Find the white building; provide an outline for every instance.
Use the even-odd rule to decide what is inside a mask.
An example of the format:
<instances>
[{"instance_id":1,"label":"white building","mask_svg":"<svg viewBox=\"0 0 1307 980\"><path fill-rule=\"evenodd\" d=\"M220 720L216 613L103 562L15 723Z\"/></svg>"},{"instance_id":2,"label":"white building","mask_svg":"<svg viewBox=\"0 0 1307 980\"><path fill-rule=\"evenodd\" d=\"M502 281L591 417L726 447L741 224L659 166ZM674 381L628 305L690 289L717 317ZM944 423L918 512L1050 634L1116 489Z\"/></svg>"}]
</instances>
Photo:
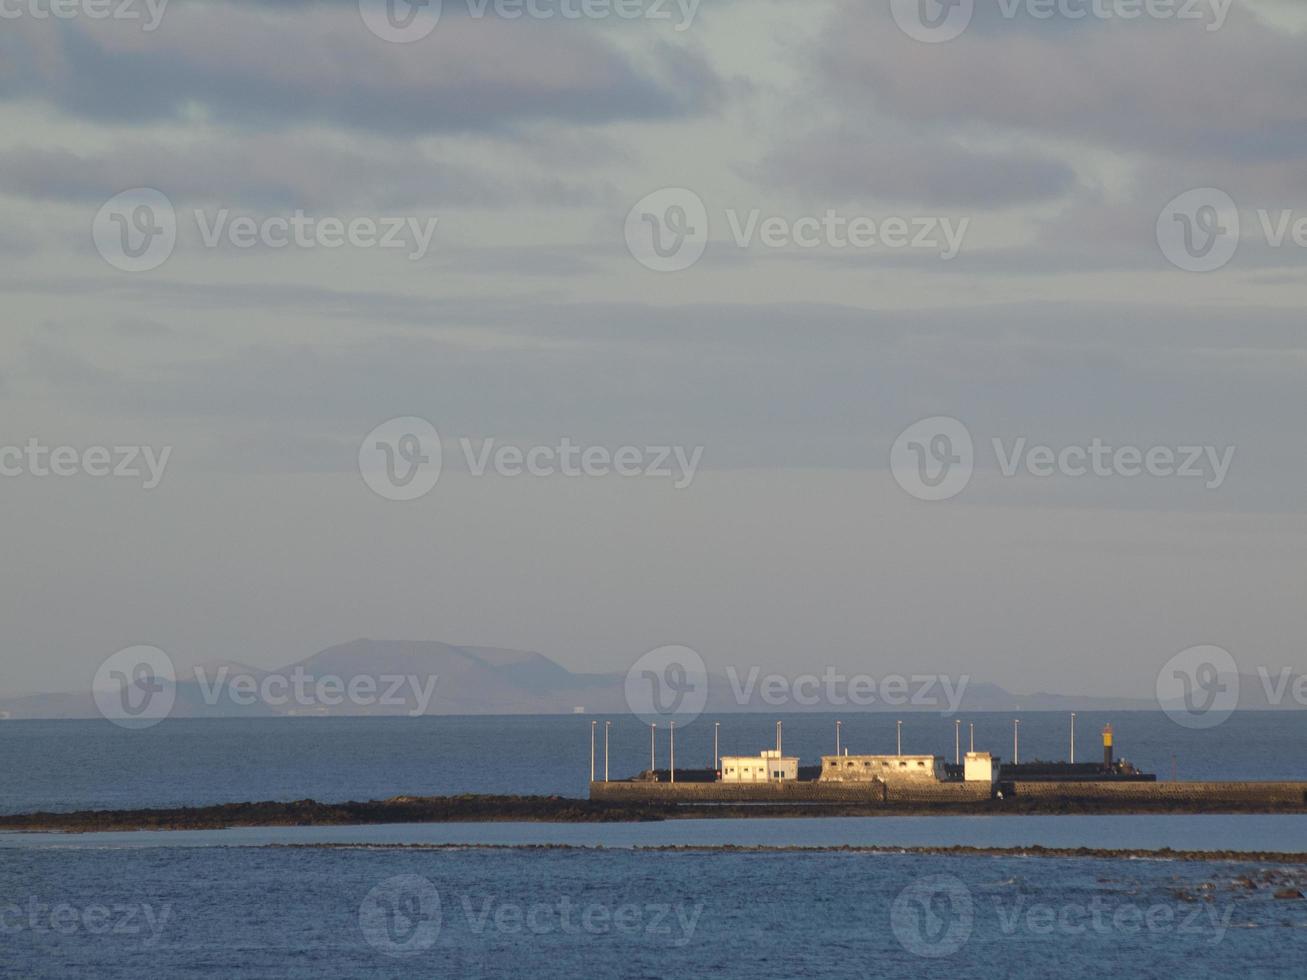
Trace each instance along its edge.
<instances>
[{"instance_id":1,"label":"white building","mask_svg":"<svg viewBox=\"0 0 1307 980\"><path fill-rule=\"evenodd\" d=\"M969 752L965 754L964 771L964 779L969 782L978 781L984 781L993 784L997 782L999 769L998 760L987 752Z\"/></svg>"},{"instance_id":2,"label":"white building","mask_svg":"<svg viewBox=\"0 0 1307 980\"><path fill-rule=\"evenodd\" d=\"M931 755L843 755L822 757L821 781L854 782L881 781L885 782L920 781L939 782L944 780L943 758Z\"/></svg>"},{"instance_id":3,"label":"white building","mask_svg":"<svg viewBox=\"0 0 1307 980\"><path fill-rule=\"evenodd\" d=\"M723 756L720 761L721 771L721 781L750 783L798 780L798 757L783 757L778 750L770 749L752 757Z\"/></svg>"}]
</instances>

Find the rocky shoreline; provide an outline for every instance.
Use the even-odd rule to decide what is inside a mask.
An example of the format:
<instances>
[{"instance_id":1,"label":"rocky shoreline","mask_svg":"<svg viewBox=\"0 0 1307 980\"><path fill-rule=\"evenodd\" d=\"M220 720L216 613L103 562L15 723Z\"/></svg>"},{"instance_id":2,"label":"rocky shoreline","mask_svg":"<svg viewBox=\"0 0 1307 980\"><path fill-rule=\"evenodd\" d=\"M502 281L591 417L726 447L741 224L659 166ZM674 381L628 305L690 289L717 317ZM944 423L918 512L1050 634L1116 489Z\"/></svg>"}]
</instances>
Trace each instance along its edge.
<instances>
[{"instance_id":1,"label":"rocky shoreline","mask_svg":"<svg viewBox=\"0 0 1307 980\"><path fill-rule=\"evenodd\" d=\"M861 816L1139 814L1158 813L1303 813L1307 807L1254 804L1198 804L1175 801L1100 801L1036 799L898 804L807 803L789 804L717 804L599 801L550 796L499 796L465 795L444 797L401 797L369 802L322 803L314 800L249 802L200 807L31 813L0 816L0 831L47 832L96 832L158 830L210 830L246 827L329 826L471 822L526 822L581 823L641 822L677 819Z\"/></svg>"},{"instance_id":2,"label":"rocky shoreline","mask_svg":"<svg viewBox=\"0 0 1307 980\"><path fill-rule=\"evenodd\" d=\"M1307 866L1307 852L1280 852L1223 850L1205 851L1161 849L1112 849L1081 847L1051 847L1039 845L1001 846L941 845L898 846L894 845L769 845L691 844L687 845L631 845L630 851L642 853L730 854L817 854L958 856L963 857L1019 857L1065 859L1136 860L1222 863L1227 862L1295 866ZM425 851L456 851L460 850L604 852L615 849L604 845L551 843L361 843L319 842L315 843L277 843L261 845L270 849L308 850Z\"/></svg>"}]
</instances>

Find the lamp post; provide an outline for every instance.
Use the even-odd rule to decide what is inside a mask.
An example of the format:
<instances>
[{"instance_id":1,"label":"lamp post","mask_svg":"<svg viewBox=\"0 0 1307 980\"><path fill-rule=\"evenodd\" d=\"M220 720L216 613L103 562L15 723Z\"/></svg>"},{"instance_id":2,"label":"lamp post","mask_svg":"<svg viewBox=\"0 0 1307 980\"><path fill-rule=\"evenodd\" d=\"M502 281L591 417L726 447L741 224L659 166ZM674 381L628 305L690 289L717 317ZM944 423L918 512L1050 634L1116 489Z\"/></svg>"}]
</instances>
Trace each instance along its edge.
<instances>
[{"instance_id":1,"label":"lamp post","mask_svg":"<svg viewBox=\"0 0 1307 980\"><path fill-rule=\"evenodd\" d=\"M955 765L960 764L960 719L955 719Z\"/></svg>"},{"instance_id":2,"label":"lamp post","mask_svg":"<svg viewBox=\"0 0 1307 980\"><path fill-rule=\"evenodd\" d=\"M1075 764L1075 725L1076 713L1071 711L1070 734L1070 763Z\"/></svg>"},{"instance_id":3,"label":"lamp post","mask_svg":"<svg viewBox=\"0 0 1307 980\"><path fill-rule=\"evenodd\" d=\"M896 753L898 756L902 756L901 747L901 731L902 721L898 720L896 723Z\"/></svg>"},{"instance_id":4,"label":"lamp post","mask_svg":"<svg viewBox=\"0 0 1307 980\"><path fill-rule=\"evenodd\" d=\"M838 720L835 722L836 728L836 753L837 758L840 754L841 748L841 730L842 722Z\"/></svg>"},{"instance_id":5,"label":"lamp post","mask_svg":"<svg viewBox=\"0 0 1307 980\"><path fill-rule=\"evenodd\" d=\"M670 736L669 757L669 762L670 782L674 783L675 778L674 759L674 747L675 721L669 723Z\"/></svg>"},{"instance_id":6,"label":"lamp post","mask_svg":"<svg viewBox=\"0 0 1307 980\"><path fill-rule=\"evenodd\" d=\"M720 722L714 722L714 771L720 771L719 754L719 742L718 744Z\"/></svg>"},{"instance_id":7,"label":"lamp post","mask_svg":"<svg viewBox=\"0 0 1307 980\"><path fill-rule=\"evenodd\" d=\"M656 723L651 723L651 753L650 770L651 776L656 772Z\"/></svg>"},{"instance_id":8,"label":"lamp post","mask_svg":"<svg viewBox=\"0 0 1307 980\"><path fill-rule=\"evenodd\" d=\"M1019 729L1020 719L1014 719L1014 749L1013 758L1014 764L1019 764Z\"/></svg>"},{"instance_id":9,"label":"lamp post","mask_svg":"<svg viewBox=\"0 0 1307 980\"><path fill-rule=\"evenodd\" d=\"M604 756L604 782L609 782L609 733L611 722L606 720L605 725Z\"/></svg>"},{"instance_id":10,"label":"lamp post","mask_svg":"<svg viewBox=\"0 0 1307 980\"><path fill-rule=\"evenodd\" d=\"M592 784L595 780L595 749L596 727L597 722L592 719L591 726L590 766L590 781Z\"/></svg>"},{"instance_id":11,"label":"lamp post","mask_svg":"<svg viewBox=\"0 0 1307 980\"><path fill-rule=\"evenodd\" d=\"M974 753L975 749L974 742L974 723L969 723L969 751Z\"/></svg>"}]
</instances>

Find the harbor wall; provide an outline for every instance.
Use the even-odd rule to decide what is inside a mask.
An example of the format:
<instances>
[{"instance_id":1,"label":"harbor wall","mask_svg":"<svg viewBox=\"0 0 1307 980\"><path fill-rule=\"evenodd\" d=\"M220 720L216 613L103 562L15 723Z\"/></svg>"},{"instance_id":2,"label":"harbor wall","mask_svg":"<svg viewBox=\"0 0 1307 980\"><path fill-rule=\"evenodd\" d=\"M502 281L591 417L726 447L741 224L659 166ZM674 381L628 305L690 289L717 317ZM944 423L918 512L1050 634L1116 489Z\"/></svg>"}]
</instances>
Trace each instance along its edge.
<instances>
[{"instance_id":1,"label":"harbor wall","mask_svg":"<svg viewBox=\"0 0 1307 980\"><path fill-rule=\"evenodd\" d=\"M1058 782L1023 781L1005 785L1005 791L1017 798L1031 798L1066 801L1187 803L1284 804L1302 805L1307 802L1307 782L1202 781L1196 782Z\"/></svg>"},{"instance_id":2,"label":"harbor wall","mask_svg":"<svg viewBox=\"0 0 1307 980\"><path fill-rule=\"evenodd\" d=\"M1183 805L1288 806L1307 807L1307 782L1132 782L1053 782L1025 781L992 787L986 782L947 782L932 784L914 780L901 783L791 781L755 784L633 781L591 782L590 799L610 802L697 803L903 803L975 803L989 800L995 789L1001 789L1007 799L1074 803Z\"/></svg>"},{"instance_id":3,"label":"harbor wall","mask_svg":"<svg viewBox=\"0 0 1307 980\"><path fill-rule=\"evenodd\" d=\"M730 802L769 803L876 803L950 801L962 802L989 800L993 788L984 782L927 784L914 781L911 785L864 782L830 782L708 783L601 782L590 783L590 799L619 802L657 802L720 803Z\"/></svg>"}]
</instances>

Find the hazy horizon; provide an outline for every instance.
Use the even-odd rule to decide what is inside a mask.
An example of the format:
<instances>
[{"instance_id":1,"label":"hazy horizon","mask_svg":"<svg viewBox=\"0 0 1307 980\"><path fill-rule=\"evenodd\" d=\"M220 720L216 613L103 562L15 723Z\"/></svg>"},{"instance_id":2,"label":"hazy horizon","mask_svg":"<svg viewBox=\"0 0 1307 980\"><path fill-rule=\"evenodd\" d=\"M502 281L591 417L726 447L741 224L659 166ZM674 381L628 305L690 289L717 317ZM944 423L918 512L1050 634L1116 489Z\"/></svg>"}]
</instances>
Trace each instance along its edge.
<instances>
[{"instance_id":1,"label":"hazy horizon","mask_svg":"<svg viewBox=\"0 0 1307 980\"><path fill-rule=\"evenodd\" d=\"M450 0L428 37L390 44L351 2L175 0L152 29L107 19L7 20L0 36L0 248L6 329L0 337L1 481L8 521L0 595L5 647L0 692L83 688L110 654L139 643L160 647L182 665L224 658L277 668L354 637L410 637L539 651L574 672L624 672L649 649L685 643L715 672L734 663L792 675L815 670L965 674L1009 689L1150 698L1164 663L1197 644L1226 648L1244 671L1307 671L1304 266L1296 223L1307 216L1304 13L1294 2L1239 0L1207 19L1046 19L982 1L964 34L943 44L914 39L883 3L708 0L664 19L479 18ZM394 220L406 246L239 244L246 231L302 214L317 221ZM1243 226L1236 253L1210 271L1186 271L1171 236L1230 224L1228 212L1181 196L1208 187L1230 196ZM112 244L147 229L139 187L164 195L176 220L176 247L151 269ZM377 489L378 472L432 446L390 421L414 417L440 433L439 483ZM914 482L913 470L959 454L968 439L965 486ZM134 476L97 476L87 447L138 447ZM25 446L78 453L72 476L39 475ZM846 242L859 220L876 222L876 246ZM534 449L549 475L519 472ZM570 473L594 449L589 476Z\"/></svg>"}]
</instances>

